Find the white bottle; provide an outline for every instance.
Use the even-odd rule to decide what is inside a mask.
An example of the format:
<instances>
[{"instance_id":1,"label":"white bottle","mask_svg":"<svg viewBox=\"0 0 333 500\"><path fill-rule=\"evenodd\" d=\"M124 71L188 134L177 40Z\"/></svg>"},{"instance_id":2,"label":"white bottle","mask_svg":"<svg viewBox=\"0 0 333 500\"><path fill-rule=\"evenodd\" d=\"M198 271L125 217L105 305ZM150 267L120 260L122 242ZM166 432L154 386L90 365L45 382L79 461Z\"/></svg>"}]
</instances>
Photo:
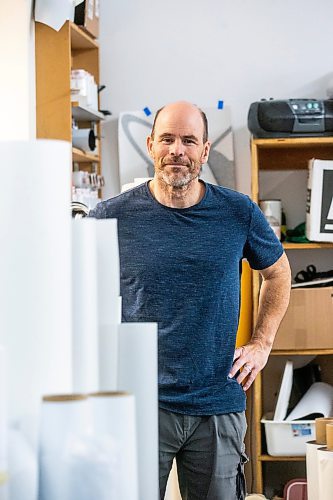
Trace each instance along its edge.
<instances>
[{"instance_id":1,"label":"white bottle","mask_svg":"<svg viewBox=\"0 0 333 500\"><path fill-rule=\"evenodd\" d=\"M281 240L281 228L278 220L274 217L270 206L268 205L264 214L267 221L272 229L279 240Z\"/></svg>"}]
</instances>

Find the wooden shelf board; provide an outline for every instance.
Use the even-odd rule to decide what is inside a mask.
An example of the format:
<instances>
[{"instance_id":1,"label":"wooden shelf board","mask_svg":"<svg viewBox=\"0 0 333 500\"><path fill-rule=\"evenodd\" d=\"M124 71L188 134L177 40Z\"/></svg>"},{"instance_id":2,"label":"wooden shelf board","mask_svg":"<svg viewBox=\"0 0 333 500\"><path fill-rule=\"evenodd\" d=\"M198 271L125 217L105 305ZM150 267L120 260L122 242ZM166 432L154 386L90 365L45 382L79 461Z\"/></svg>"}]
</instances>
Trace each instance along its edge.
<instances>
[{"instance_id":1,"label":"wooden shelf board","mask_svg":"<svg viewBox=\"0 0 333 500\"><path fill-rule=\"evenodd\" d=\"M77 120L82 121L96 121L94 122L100 121L105 119L104 115L100 112L96 110L96 111L86 107L80 106L78 102L72 102L72 117Z\"/></svg>"},{"instance_id":2,"label":"wooden shelf board","mask_svg":"<svg viewBox=\"0 0 333 500\"><path fill-rule=\"evenodd\" d=\"M306 456L278 456L264 455L260 455L258 458L259 461L270 462L287 462L291 461L298 462L302 462L306 460Z\"/></svg>"},{"instance_id":3,"label":"wooden shelf board","mask_svg":"<svg viewBox=\"0 0 333 500\"><path fill-rule=\"evenodd\" d=\"M273 348L270 354L275 356L296 355L332 355L333 353L333 348L317 349L298 349L294 348L296 349L280 350L278 349L274 350Z\"/></svg>"},{"instance_id":4,"label":"wooden shelf board","mask_svg":"<svg viewBox=\"0 0 333 500\"><path fill-rule=\"evenodd\" d=\"M259 170L308 170L308 163L311 158L316 158L324 160L333 160L333 136L331 137L284 138L270 139L253 139L251 145L253 166L258 165ZM253 173L255 177L259 174L254 167Z\"/></svg>"},{"instance_id":5,"label":"wooden shelf board","mask_svg":"<svg viewBox=\"0 0 333 500\"><path fill-rule=\"evenodd\" d=\"M327 249L333 248L333 243L322 243L318 242L300 243L284 242L283 245L284 249L289 250L310 249L318 249L329 248Z\"/></svg>"},{"instance_id":6,"label":"wooden shelf board","mask_svg":"<svg viewBox=\"0 0 333 500\"><path fill-rule=\"evenodd\" d=\"M70 22L71 42L71 50L87 50L99 48L99 43L95 40L74 23Z\"/></svg>"},{"instance_id":7,"label":"wooden shelf board","mask_svg":"<svg viewBox=\"0 0 333 500\"><path fill-rule=\"evenodd\" d=\"M77 148L72 147L72 161L75 162L100 162L100 160L99 156L91 154L86 153Z\"/></svg>"},{"instance_id":8,"label":"wooden shelf board","mask_svg":"<svg viewBox=\"0 0 333 500\"><path fill-rule=\"evenodd\" d=\"M325 147L329 145L333 146L333 136L331 137L313 137L291 138L279 138L257 139L253 139L253 144L261 149L268 148L282 148L286 147L291 148L295 147L296 148L302 147L302 148L306 147L311 148L315 146L320 148L320 146Z\"/></svg>"}]
</instances>

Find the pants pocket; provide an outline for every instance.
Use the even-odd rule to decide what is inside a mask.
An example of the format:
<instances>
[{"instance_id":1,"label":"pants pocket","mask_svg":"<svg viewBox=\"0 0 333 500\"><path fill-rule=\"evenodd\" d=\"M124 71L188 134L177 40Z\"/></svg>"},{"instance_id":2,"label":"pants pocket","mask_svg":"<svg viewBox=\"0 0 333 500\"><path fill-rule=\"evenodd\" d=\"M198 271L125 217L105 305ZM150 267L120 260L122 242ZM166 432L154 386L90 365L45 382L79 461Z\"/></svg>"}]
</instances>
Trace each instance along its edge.
<instances>
[{"instance_id":1,"label":"pants pocket","mask_svg":"<svg viewBox=\"0 0 333 500\"><path fill-rule=\"evenodd\" d=\"M244 472L244 464L248 462L248 458L244 451L241 455L239 463L237 468L236 487L236 496L237 500L244 500L246 495L246 484Z\"/></svg>"}]
</instances>

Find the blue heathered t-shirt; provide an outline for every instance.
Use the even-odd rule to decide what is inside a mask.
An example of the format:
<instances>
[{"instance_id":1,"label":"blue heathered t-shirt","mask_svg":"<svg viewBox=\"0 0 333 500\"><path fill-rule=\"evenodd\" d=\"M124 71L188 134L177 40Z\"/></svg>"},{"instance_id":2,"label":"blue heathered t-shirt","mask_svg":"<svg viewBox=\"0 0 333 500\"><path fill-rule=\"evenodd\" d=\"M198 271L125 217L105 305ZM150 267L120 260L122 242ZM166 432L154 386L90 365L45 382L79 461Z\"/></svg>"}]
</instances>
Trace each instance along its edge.
<instances>
[{"instance_id":1,"label":"blue heathered t-shirt","mask_svg":"<svg viewBox=\"0 0 333 500\"><path fill-rule=\"evenodd\" d=\"M164 206L153 197L146 183L97 205L89 215L98 218L118 218L121 277L121 292L123 303L122 322L158 322L159 404L161 408L178 413L193 415L209 415L243 411L245 407L245 393L235 379L229 379L228 375L232 364L239 318L241 262L245 257L253 269L263 269L275 263L282 254L283 249L259 208L247 196L226 188L205 183L206 191L201 201L192 207L180 209Z\"/></svg>"}]
</instances>

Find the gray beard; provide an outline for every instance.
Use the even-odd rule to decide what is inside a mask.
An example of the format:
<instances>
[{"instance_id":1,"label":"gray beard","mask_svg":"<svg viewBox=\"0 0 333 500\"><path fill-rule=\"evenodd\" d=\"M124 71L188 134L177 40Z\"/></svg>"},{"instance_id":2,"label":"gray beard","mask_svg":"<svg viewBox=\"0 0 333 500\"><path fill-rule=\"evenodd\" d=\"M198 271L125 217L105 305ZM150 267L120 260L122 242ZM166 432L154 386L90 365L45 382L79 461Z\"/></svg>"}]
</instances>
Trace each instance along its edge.
<instances>
[{"instance_id":1,"label":"gray beard","mask_svg":"<svg viewBox=\"0 0 333 500\"><path fill-rule=\"evenodd\" d=\"M168 174L164 171L160 173L159 177L169 186L176 188L181 188L187 186L193 180L199 176L199 173L195 172L190 172L190 171L184 176L180 178L174 178L172 175Z\"/></svg>"}]
</instances>

